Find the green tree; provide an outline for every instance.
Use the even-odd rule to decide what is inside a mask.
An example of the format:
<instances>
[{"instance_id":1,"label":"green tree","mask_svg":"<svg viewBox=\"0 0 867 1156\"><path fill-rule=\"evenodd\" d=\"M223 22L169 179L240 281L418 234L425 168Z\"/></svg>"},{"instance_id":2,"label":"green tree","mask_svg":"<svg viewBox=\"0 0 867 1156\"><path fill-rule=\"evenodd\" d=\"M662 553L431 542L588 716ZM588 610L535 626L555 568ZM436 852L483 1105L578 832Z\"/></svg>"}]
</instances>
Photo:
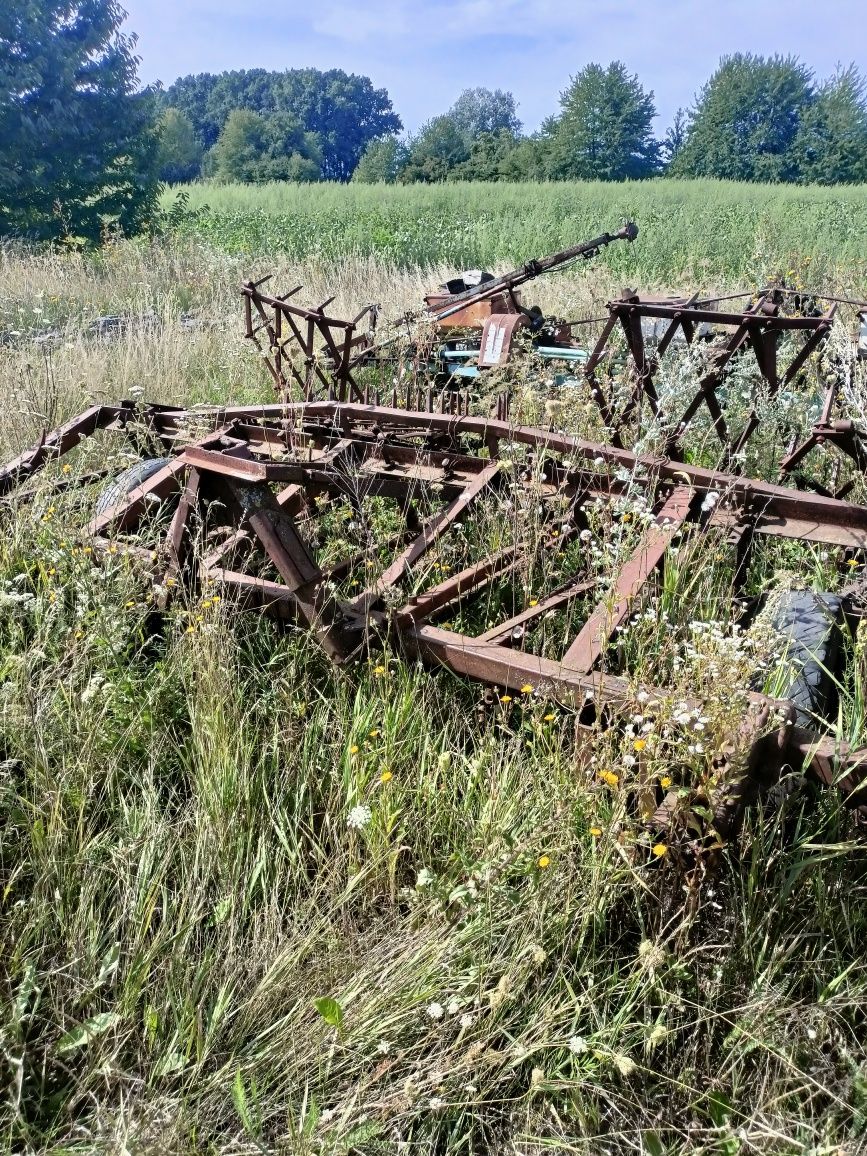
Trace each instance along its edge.
<instances>
[{"instance_id":1,"label":"green tree","mask_svg":"<svg viewBox=\"0 0 867 1156\"><path fill-rule=\"evenodd\" d=\"M803 113L794 147L797 159L799 180L826 185L867 181L867 84L853 63L819 86L815 100Z\"/></svg>"},{"instance_id":2,"label":"green tree","mask_svg":"<svg viewBox=\"0 0 867 1156\"><path fill-rule=\"evenodd\" d=\"M659 146L652 136L652 122L656 112L652 93L645 91L635 75L629 73L623 63L616 61L604 68L597 64L589 64L577 74L560 97L561 115L545 127L551 138L551 175L558 178L618 180L651 176L659 168Z\"/></svg>"},{"instance_id":3,"label":"green tree","mask_svg":"<svg viewBox=\"0 0 867 1156\"><path fill-rule=\"evenodd\" d=\"M675 159L681 152L686 141L688 121L687 114L683 108L678 108L671 125L666 131L665 136L661 144L661 153L665 164L670 166Z\"/></svg>"},{"instance_id":4,"label":"green tree","mask_svg":"<svg viewBox=\"0 0 867 1156\"><path fill-rule=\"evenodd\" d=\"M203 149L195 134L192 124L187 116L175 108L170 107L165 110L158 123L159 137L158 162L160 179L165 182L176 183L193 180L200 173L203 156Z\"/></svg>"},{"instance_id":5,"label":"green tree","mask_svg":"<svg viewBox=\"0 0 867 1156\"><path fill-rule=\"evenodd\" d=\"M374 88L369 78L336 70L324 72L309 68L275 72L257 69L182 77L166 90L164 101L186 113L203 143L209 149L215 144L231 112L236 109L246 109L268 115L278 112L289 113L296 117L305 131L315 133L321 150L323 177L342 181L349 180L369 141L401 131L402 123L393 110L387 90Z\"/></svg>"},{"instance_id":6,"label":"green tree","mask_svg":"<svg viewBox=\"0 0 867 1156\"><path fill-rule=\"evenodd\" d=\"M315 136L304 131L297 119L286 113L276 113L265 116L247 109L236 109L231 112L210 157L210 171L215 180L257 183L275 180L314 181L319 178L321 161Z\"/></svg>"},{"instance_id":7,"label":"green tree","mask_svg":"<svg viewBox=\"0 0 867 1156\"><path fill-rule=\"evenodd\" d=\"M498 89L494 91L480 87L464 90L449 111L448 115L470 144L484 134L493 135L503 132L515 139L521 131L521 122L517 116L517 106L513 93Z\"/></svg>"},{"instance_id":8,"label":"green tree","mask_svg":"<svg viewBox=\"0 0 867 1156\"><path fill-rule=\"evenodd\" d=\"M509 179L509 159L518 146L518 140L506 128L495 132L482 132L472 142L467 159L454 167L449 175L450 179L473 181L495 181Z\"/></svg>"},{"instance_id":9,"label":"green tree","mask_svg":"<svg viewBox=\"0 0 867 1156\"><path fill-rule=\"evenodd\" d=\"M799 178L800 162L796 145L802 121L817 98L811 71L795 58L776 56L766 58L750 54L736 54L722 59L719 67L703 88L690 115L690 124L686 141L671 167L672 174L694 177L710 177L750 181L793 181Z\"/></svg>"},{"instance_id":10,"label":"green tree","mask_svg":"<svg viewBox=\"0 0 867 1156\"><path fill-rule=\"evenodd\" d=\"M408 149L394 136L389 136L369 142L352 176L352 181L359 183L394 183L398 178L408 158Z\"/></svg>"},{"instance_id":11,"label":"green tree","mask_svg":"<svg viewBox=\"0 0 867 1156\"><path fill-rule=\"evenodd\" d=\"M72 236L95 242L110 227L133 233L145 225L155 211L159 186L157 171L157 139L151 92L137 93L135 38L120 33L124 12L111 0L7 0L0 7L0 233L20 232L42 238Z\"/></svg>"},{"instance_id":12,"label":"green tree","mask_svg":"<svg viewBox=\"0 0 867 1156\"><path fill-rule=\"evenodd\" d=\"M405 182L435 183L445 181L455 167L468 159L469 150L465 137L450 116L442 115L429 120L410 143L408 160L401 173L400 179Z\"/></svg>"}]
</instances>

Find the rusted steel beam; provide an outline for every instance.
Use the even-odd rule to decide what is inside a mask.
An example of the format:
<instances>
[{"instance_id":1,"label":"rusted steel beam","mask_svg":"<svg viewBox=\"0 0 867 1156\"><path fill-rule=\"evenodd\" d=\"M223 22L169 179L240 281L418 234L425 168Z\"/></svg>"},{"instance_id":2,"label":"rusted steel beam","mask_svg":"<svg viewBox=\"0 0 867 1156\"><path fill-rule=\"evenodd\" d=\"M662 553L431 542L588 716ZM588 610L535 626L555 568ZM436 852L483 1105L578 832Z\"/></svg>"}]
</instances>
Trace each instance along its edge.
<instances>
[{"instance_id":1,"label":"rusted steel beam","mask_svg":"<svg viewBox=\"0 0 867 1156\"><path fill-rule=\"evenodd\" d=\"M474 480L443 510L426 523L421 533L392 563L383 573L373 586L351 601L350 605L355 612L363 614L379 600L383 593L397 582L455 522L469 507L473 500L483 492L500 473L500 462L493 462L480 472Z\"/></svg>"},{"instance_id":2,"label":"rusted steel beam","mask_svg":"<svg viewBox=\"0 0 867 1156\"><path fill-rule=\"evenodd\" d=\"M514 569L521 549L513 545L464 569L458 573L418 595L414 596L394 613L394 621L400 627L413 622L422 622L436 612L450 607L475 591Z\"/></svg>"},{"instance_id":3,"label":"rusted steel beam","mask_svg":"<svg viewBox=\"0 0 867 1156\"><path fill-rule=\"evenodd\" d=\"M26 451L0 469L0 496L9 491L43 467L47 462L66 453L82 440L115 421L126 421L135 414L132 406L121 403L117 405L101 405L92 407L49 433L43 434L36 446Z\"/></svg>"},{"instance_id":4,"label":"rusted steel beam","mask_svg":"<svg viewBox=\"0 0 867 1156\"><path fill-rule=\"evenodd\" d=\"M545 598L538 601L537 606L532 606L489 629L477 637L477 641L509 646L513 643L515 630L523 631L526 626L542 617L567 605L583 594L597 588L599 584L599 579L588 579L579 577L571 580Z\"/></svg>"},{"instance_id":5,"label":"rusted steel beam","mask_svg":"<svg viewBox=\"0 0 867 1156\"><path fill-rule=\"evenodd\" d=\"M634 600L644 587L649 577L664 557L671 543L671 539L689 517L695 501L694 491L685 487L677 487L668 499L634 551L623 566L614 584L611 596L601 602L582 628L563 656L562 664L584 674L591 670L606 648L612 635L629 614Z\"/></svg>"}]
</instances>

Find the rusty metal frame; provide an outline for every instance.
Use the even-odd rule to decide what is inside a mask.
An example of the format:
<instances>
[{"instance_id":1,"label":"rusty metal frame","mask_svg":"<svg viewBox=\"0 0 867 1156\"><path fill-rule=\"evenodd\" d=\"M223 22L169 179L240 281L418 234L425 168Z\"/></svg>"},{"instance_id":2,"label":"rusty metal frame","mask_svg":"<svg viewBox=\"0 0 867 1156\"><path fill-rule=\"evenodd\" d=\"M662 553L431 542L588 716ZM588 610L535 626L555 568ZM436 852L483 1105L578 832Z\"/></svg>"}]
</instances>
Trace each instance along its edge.
<instances>
[{"instance_id":1,"label":"rusty metal frame","mask_svg":"<svg viewBox=\"0 0 867 1156\"><path fill-rule=\"evenodd\" d=\"M638 603L664 561L674 534L715 526L731 532L741 558L756 535L784 537L867 552L867 507L829 496L716 471L491 418L413 411L353 402L323 401L189 411L128 403L97 407L67 423L0 471L0 495L23 489L30 478L99 429L127 430L145 425L170 456L166 466L129 493L118 506L92 519L82 532L99 550L140 527L151 497L178 493L179 501L158 552L157 578L188 569L192 578L218 581L240 598L307 625L332 660L342 664L392 635L409 654L477 681L515 690L528 685L581 711L588 705L617 712L635 691L625 678L604 670L606 653L617 628ZM400 588L405 577L481 495L504 485L531 485L500 454L505 445L526 447L543 474L546 495L566 498L568 517L552 502L547 516L561 544L579 533L584 505L598 495L624 494L628 484L639 487L650 500L655 517L558 661L531 654L515 643L535 620L594 591L596 580L580 569L528 607L471 638L436 623L516 568L522 546L510 546L407 598ZM358 502L360 483L365 493L394 498L405 512L405 528L391 540L392 562L354 598L338 598L333 583L357 561L350 557L329 568L320 565L305 538L306 524L316 518L315 497L329 494ZM852 805L867 805L867 751L851 751L828 736L793 725L790 704L751 694L756 751L777 776L785 765L808 763L820 781L840 784ZM193 514L219 520L223 536L218 546L198 558L191 548ZM420 525L411 502L425 487L435 487L445 506ZM279 577L263 577L248 566L256 545ZM208 432L192 444L186 431L192 422L208 424ZM152 567L151 552L132 542L124 547ZM664 699L666 688L643 687L651 702ZM771 741L761 735L773 716L778 720ZM736 822L721 809L718 826ZM625 470L632 482L617 481Z\"/></svg>"},{"instance_id":2,"label":"rusty metal frame","mask_svg":"<svg viewBox=\"0 0 867 1156\"><path fill-rule=\"evenodd\" d=\"M628 423L643 402L655 417L659 412L659 402L654 379L661 361L680 330L689 346L694 342L700 325L709 325L726 336L714 355L713 363L697 384L696 392L676 422L664 448L667 455L678 460L684 457L683 435L699 411L706 407L722 449L722 468L727 470L761 424L755 410L751 410L742 429L736 433L728 429L724 407L717 393L733 360L750 348L771 398L790 385L828 338L837 310L837 302L831 302L828 309L818 317L782 313L780 291L771 288L757 295L756 300L737 312L724 310L694 295L680 298L643 298L629 289L608 303L609 316L586 364L585 375L592 387L592 394L614 445L623 446L629 442ZM622 330L635 372L634 387L626 404L618 414L606 396L596 372L611 348L613 333ZM778 352L781 336L803 332L806 341L786 366L779 366ZM641 322L645 318L669 322L654 350L647 349Z\"/></svg>"}]
</instances>

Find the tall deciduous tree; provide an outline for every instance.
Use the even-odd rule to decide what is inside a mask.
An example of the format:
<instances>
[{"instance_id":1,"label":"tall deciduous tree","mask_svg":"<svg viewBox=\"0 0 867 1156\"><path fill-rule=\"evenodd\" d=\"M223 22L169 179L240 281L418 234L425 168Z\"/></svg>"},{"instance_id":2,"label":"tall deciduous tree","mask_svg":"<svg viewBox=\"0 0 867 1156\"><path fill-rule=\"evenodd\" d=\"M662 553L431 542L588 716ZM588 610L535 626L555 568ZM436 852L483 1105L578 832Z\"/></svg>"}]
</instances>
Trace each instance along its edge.
<instances>
[{"instance_id":1,"label":"tall deciduous tree","mask_svg":"<svg viewBox=\"0 0 867 1156\"><path fill-rule=\"evenodd\" d=\"M504 132L515 138L521 131L521 122L517 115L517 106L513 93L498 89L494 91L480 87L464 90L453 105L448 114L456 126L465 136L470 144L483 134L497 134Z\"/></svg>"},{"instance_id":2,"label":"tall deciduous tree","mask_svg":"<svg viewBox=\"0 0 867 1156\"><path fill-rule=\"evenodd\" d=\"M634 74L630 74L622 62L614 61L606 69L597 64L589 64L574 77L570 85L561 95L561 115L545 129L552 138L551 155L551 175L560 178L616 180L651 176L659 168L659 146L652 134L652 122L656 112L652 92L646 92Z\"/></svg>"},{"instance_id":3,"label":"tall deciduous tree","mask_svg":"<svg viewBox=\"0 0 867 1156\"><path fill-rule=\"evenodd\" d=\"M455 167L468 159L470 150L463 134L449 115L442 115L429 120L410 143L409 158L401 173L401 180L407 182L437 183L447 179Z\"/></svg>"},{"instance_id":4,"label":"tall deciduous tree","mask_svg":"<svg viewBox=\"0 0 867 1156\"><path fill-rule=\"evenodd\" d=\"M867 84L853 63L819 86L815 100L803 113L795 146L799 177L801 181L824 184L867 182Z\"/></svg>"},{"instance_id":5,"label":"tall deciduous tree","mask_svg":"<svg viewBox=\"0 0 867 1156\"><path fill-rule=\"evenodd\" d=\"M811 71L796 58L776 56L767 58L750 54L737 54L723 58L718 69L703 88L693 109L686 141L670 170L678 175L752 181L794 181L799 177L799 162L795 146L804 119L815 102L816 94Z\"/></svg>"},{"instance_id":6,"label":"tall deciduous tree","mask_svg":"<svg viewBox=\"0 0 867 1156\"><path fill-rule=\"evenodd\" d=\"M192 124L187 116L175 108L168 107L158 122L159 138L158 163L160 180L172 183L190 181L200 174L203 156L203 149L195 134Z\"/></svg>"},{"instance_id":7,"label":"tall deciduous tree","mask_svg":"<svg viewBox=\"0 0 867 1156\"><path fill-rule=\"evenodd\" d=\"M6 0L0 4L0 233L19 232L43 238L71 236L96 242L108 227L132 232L144 225L157 206L157 141L151 93L137 93L135 39L120 32L124 14L114 0Z\"/></svg>"},{"instance_id":8,"label":"tall deciduous tree","mask_svg":"<svg viewBox=\"0 0 867 1156\"><path fill-rule=\"evenodd\" d=\"M233 109L246 109L267 115L275 112L288 113L296 117L305 131L317 134L322 154L322 175L327 179L348 181L369 141L401 131L402 123L394 112L387 91L374 88L369 78L334 69L326 72L309 68L275 72L257 69L191 76L179 79L167 89L163 101L186 112L206 148L214 145Z\"/></svg>"},{"instance_id":9,"label":"tall deciduous tree","mask_svg":"<svg viewBox=\"0 0 867 1156\"><path fill-rule=\"evenodd\" d=\"M365 150L352 176L352 181L358 183L394 183L398 178L408 158L408 148L393 135L371 141Z\"/></svg>"},{"instance_id":10,"label":"tall deciduous tree","mask_svg":"<svg viewBox=\"0 0 867 1156\"><path fill-rule=\"evenodd\" d=\"M274 180L313 181L319 179L321 159L315 134L305 133L297 119L286 113L275 113L265 116L247 109L236 109L231 112L210 157L211 171L216 180L258 183Z\"/></svg>"}]
</instances>

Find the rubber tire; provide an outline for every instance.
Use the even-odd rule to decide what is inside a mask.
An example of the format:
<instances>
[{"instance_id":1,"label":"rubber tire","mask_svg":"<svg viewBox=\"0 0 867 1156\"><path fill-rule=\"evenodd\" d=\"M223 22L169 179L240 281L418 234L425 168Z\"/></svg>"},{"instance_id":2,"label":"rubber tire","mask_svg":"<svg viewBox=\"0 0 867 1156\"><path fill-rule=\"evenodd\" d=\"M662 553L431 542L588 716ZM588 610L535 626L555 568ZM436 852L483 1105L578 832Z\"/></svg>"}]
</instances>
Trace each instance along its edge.
<instances>
[{"instance_id":1,"label":"rubber tire","mask_svg":"<svg viewBox=\"0 0 867 1156\"><path fill-rule=\"evenodd\" d=\"M841 650L844 609L843 599L839 595L807 591L790 591L782 597L771 619L774 629L788 640L787 655L795 667L791 681L780 696L794 702L797 725L810 727L818 717L831 722L831 712L836 707L836 690L834 677L838 672Z\"/></svg>"},{"instance_id":2,"label":"rubber tire","mask_svg":"<svg viewBox=\"0 0 867 1156\"><path fill-rule=\"evenodd\" d=\"M97 499L95 511L96 515L104 514L116 506L134 489L152 476L169 462L169 458L149 458L136 463L119 473L103 490Z\"/></svg>"}]
</instances>

